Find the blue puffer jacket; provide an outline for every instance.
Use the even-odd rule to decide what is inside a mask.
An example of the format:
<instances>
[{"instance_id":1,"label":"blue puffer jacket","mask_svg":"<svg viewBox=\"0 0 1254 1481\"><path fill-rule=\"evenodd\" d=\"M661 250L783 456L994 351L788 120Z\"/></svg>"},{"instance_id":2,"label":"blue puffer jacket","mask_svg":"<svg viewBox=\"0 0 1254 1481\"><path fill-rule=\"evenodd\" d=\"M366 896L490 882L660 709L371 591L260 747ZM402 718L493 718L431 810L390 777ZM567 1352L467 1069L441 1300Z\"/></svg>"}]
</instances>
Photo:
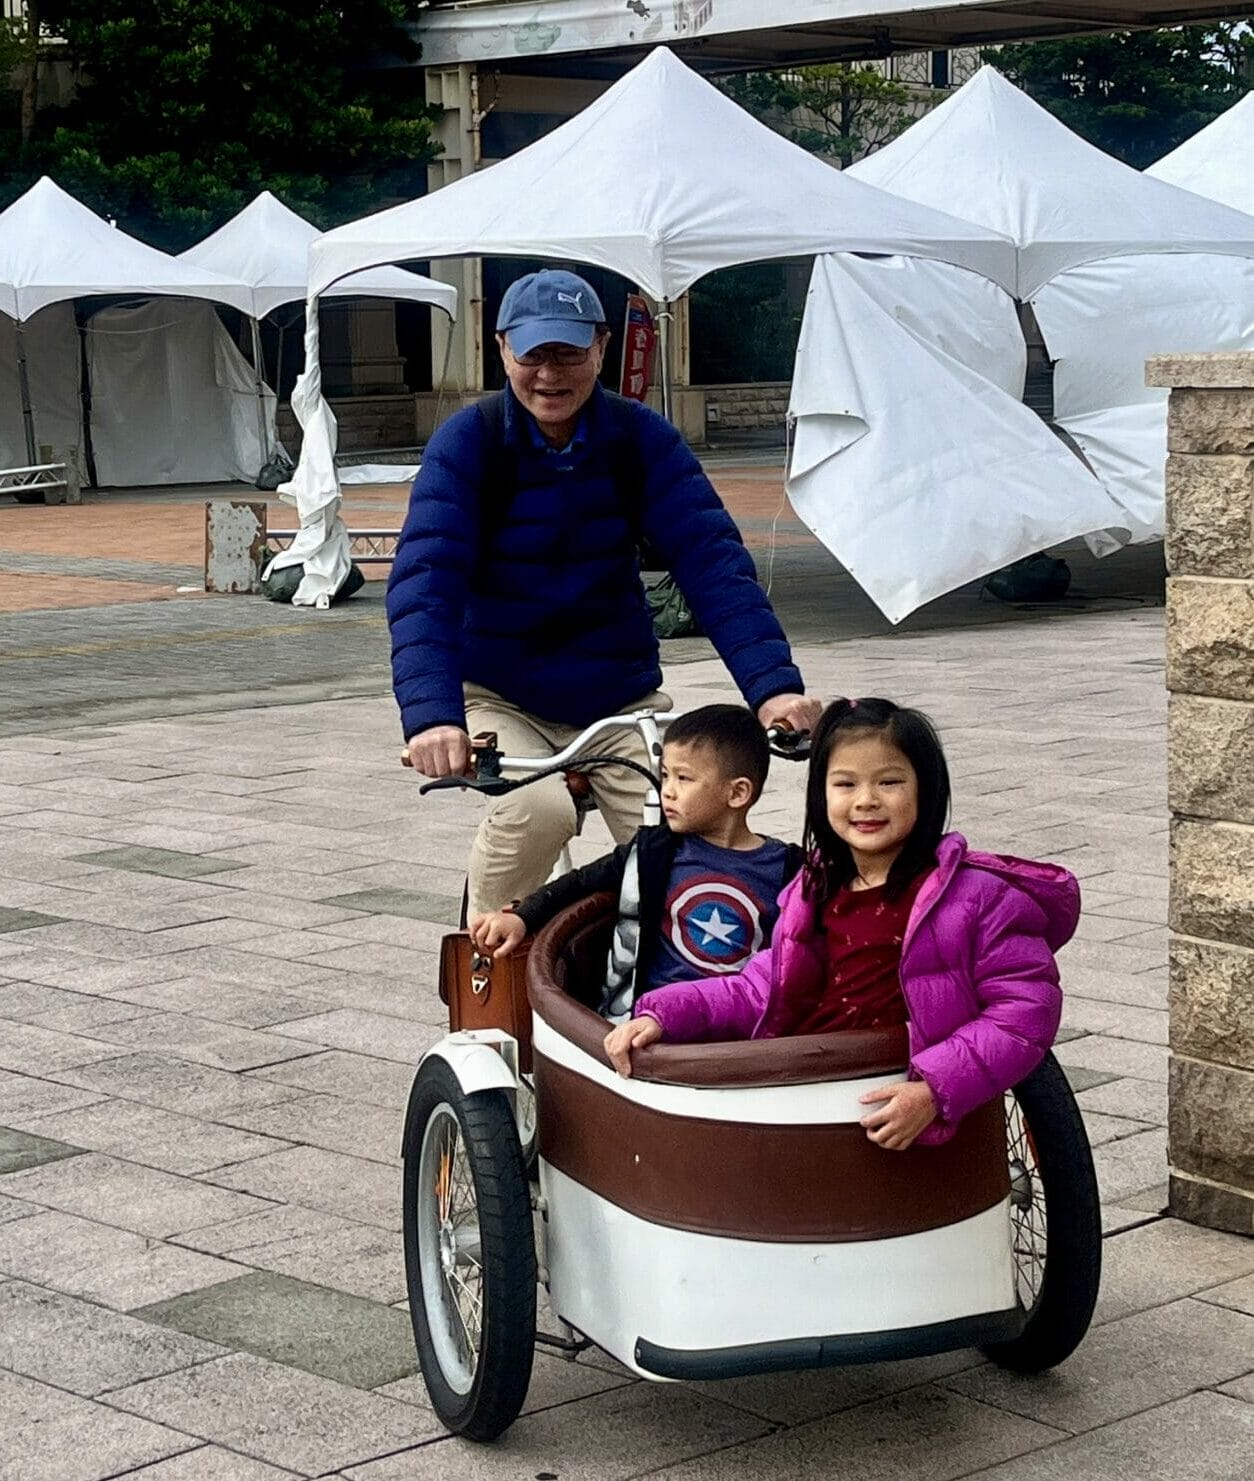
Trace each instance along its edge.
<instances>
[{"instance_id":1,"label":"blue puffer jacket","mask_svg":"<svg viewBox=\"0 0 1254 1481\"><path fill-rule=\"evenodd\" d=\"M388 588L394 686L406 738L438 723L465 726L462 681L479 683L541 718L579 726L631 704L661 684L659 652L638 574L634 526L611 474L610 461L621 427L599 387L584 408L573 444L560 454L542 448L533 421L508 392L504 416L506 450L517 466L517 490L499 527L480 536L480 487L490 460L489 435L477 408L466 408L444 423L431 439L413 489ZM779 693L802 693L802 681L737 530L693 454L665 418L633 402L640 465L646 472L642 529L673 575L752 708Z\"/></svg>"}]
</instances>

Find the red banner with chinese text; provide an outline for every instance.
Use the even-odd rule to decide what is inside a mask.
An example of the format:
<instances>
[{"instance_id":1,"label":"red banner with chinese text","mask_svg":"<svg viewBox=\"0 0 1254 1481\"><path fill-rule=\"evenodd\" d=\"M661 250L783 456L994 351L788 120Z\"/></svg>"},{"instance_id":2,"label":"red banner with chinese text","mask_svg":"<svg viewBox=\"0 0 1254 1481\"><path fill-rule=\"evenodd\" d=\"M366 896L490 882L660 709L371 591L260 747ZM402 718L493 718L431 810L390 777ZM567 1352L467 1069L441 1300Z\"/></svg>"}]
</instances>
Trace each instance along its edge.
<instances>
[{"instance_id":1,"label":"red banner with chinese text","mask_svg":"<svg viewBox=\"0 0 1254 1481\"><path fill-rule=\"evenodd\" d=\"M656 334L653 317L645 299L636 293L627 296L626 308L621 383L621 395L641 401L646 399L649 389Z\"/></svg>"}]
</instances>

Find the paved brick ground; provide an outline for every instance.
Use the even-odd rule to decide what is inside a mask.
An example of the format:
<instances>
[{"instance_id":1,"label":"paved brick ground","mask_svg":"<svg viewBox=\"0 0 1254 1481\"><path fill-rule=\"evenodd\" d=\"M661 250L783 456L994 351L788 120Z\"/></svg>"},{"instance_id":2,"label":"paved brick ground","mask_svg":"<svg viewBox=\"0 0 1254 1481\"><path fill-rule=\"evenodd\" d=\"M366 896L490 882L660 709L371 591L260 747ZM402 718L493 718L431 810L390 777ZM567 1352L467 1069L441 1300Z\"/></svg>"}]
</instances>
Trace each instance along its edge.
<instances>
[{"instance_id":1,"label":"paved brick ground","mask_svg":"<svg viewBox=\"0 0 1254 1481\"><path fill-rule=\"evenodd\" d=\"M571 1365L540 1355L525 1416L502 1443L484 1450L442 1436L413 1370L399 1249L398 1129L414 1061L441 1031L434 952L455 906L475 802L449 796L423 801L398 766L377 590L338 613L294 613L242 598L20 613L0 620L0 1281L0 1481L256 1481L293 1475L355 1478L745 1478L790 1476L1245 1481L1254 1447L1254 1243L1165 1219L1166 841L1160 556L1154 550L1077 572L1086 595L1051 613L1011 612L961 592L893 632L796 528L776 554L775 591L811 685L820 692L884 692L925 705L941 725L956 776L956 823L983 847L1059 857L1082 877L1087 913L1062 959L1068 998L1058 1055L1075 1083L1094 1145L1108 1234L1099 1322L1078 1354L1055 1375L1015 1380L967 1352L902 1364L699 1385L644 1385L595 1352ZM727 696L730 681L700 643L673 645L668 681L681 707ZM763 828L797 836L801 776L779 765L756 817ZM757 541L775 513L762 475L738 471L741 526ZM120 540L98 558L181 566L183 550L151 541L140 555ZM605 842L595 823L578 850L589 857Z\"/></svg>"}]
</instances>

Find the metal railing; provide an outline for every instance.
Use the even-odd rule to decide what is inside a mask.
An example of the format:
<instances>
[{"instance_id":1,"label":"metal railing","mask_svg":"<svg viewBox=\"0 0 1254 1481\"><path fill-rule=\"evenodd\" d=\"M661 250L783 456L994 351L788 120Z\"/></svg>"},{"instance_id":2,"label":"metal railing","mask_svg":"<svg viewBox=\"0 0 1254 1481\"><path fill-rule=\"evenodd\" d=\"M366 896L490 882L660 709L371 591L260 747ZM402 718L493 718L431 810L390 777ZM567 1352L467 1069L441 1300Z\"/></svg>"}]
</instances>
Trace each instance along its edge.
<instances>
[{"instance_id":1,"label":"metal railing","mask_svg":"<svg viewBox=\"0 0 1254 1481\"><path fill-rule=\"evenodd\" d=\"M56 504L81 502L78 479L65 463L47 463L4 470L0 468L0 494L13 494L19 502Z\"/></svg>"},{"instance_id":2,"label":"metal railing","mask_svg":"<svg viewBox=\"0 0 1254 1481\"><path fill-rule=\"evenodd\" d=\"M359 564L385 564L394 561L396 547L402 532L398 529L364 529L348 531L351 558ZM277 530L266 528L266 545L274 552L288 548L298 532L294 530Z\"/></svg>"}]
</instances>

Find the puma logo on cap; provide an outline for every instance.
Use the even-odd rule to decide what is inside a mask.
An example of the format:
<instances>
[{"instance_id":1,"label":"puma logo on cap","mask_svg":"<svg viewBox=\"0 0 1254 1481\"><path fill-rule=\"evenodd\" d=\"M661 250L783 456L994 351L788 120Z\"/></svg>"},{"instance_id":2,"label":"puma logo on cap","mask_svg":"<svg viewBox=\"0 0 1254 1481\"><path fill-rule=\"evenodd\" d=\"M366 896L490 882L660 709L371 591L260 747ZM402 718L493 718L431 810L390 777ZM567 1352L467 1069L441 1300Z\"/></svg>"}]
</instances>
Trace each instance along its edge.
<instances>
[{"instance_id":1,"label":"puma logo on cap","mask_svg":"<svg viewBox=\"0 0 1254 1481\"><path fill-rule=\"evenodd\" d=\"M578 313L582 316L583 312L582 301L583 294L581 290L572 295L559 290L557 293L557 301L560 303L567 303L573 305Z\"/></svg>"}]
</instances>

